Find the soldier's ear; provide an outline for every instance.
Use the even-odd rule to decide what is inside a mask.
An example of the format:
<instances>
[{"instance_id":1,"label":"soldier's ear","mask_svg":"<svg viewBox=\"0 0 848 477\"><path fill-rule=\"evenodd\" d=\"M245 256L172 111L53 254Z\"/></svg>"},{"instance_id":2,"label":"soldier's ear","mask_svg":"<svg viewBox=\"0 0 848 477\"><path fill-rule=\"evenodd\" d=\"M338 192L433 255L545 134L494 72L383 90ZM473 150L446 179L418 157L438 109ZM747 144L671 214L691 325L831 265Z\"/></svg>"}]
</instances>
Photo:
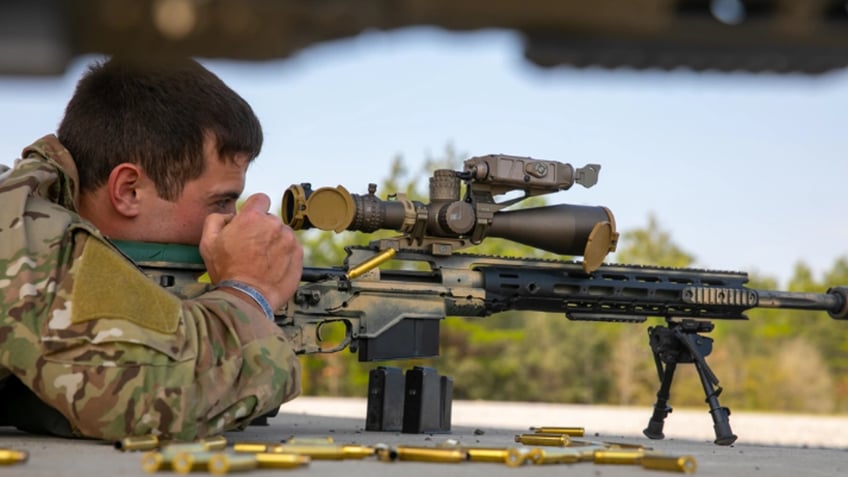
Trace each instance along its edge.
<instances>
[{"instance_id":1,"label":"soldier's ear","mask_svg":"<svg viewBox=\"0 0 848 477\"><path fill-rule=\"evenodd\" d=\"M130 163L122 163L115 167L110 174L107 186L110 201L114 210L121 215L128 218L135 218L139 213L139 189L143 181L143 172L137 165Z\"/></svg>"}]
</instances>

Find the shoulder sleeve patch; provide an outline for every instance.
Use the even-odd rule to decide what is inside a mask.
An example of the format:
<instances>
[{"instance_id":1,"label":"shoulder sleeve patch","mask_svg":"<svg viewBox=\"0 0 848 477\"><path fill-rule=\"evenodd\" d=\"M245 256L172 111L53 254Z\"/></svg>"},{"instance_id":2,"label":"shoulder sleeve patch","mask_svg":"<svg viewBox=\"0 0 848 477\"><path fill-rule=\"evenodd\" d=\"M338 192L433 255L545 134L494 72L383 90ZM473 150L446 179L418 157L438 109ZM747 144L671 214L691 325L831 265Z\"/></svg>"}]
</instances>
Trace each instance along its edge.
<instances>
[{"instance_id":1,"label":"shoulder sleeve patch","mask_svg":"<svg viewBox=\"0 0 848 477\"><path fill-rule=\"evenodd\" d=\"M75 274L72 292L71 322L76 323L105 318L126 320L149 329L164 333L173 333L177 330L180 318L181 304L180 300L160 287L107 245L96 239L88 238L81 256L79 267Z\"/></svg>"}]
</instances>

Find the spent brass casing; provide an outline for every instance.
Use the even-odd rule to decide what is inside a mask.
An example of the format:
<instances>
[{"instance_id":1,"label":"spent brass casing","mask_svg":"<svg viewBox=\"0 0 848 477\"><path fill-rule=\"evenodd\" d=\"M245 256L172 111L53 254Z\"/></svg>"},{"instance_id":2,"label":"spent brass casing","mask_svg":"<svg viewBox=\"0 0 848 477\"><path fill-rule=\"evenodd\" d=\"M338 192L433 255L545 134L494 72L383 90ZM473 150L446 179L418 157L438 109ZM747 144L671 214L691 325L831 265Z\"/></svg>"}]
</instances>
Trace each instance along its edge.
<instances>
[{"instance_id":1,"label":"spent brass casing","mask_svg":"<svg viewBox=\"0 0 848 477\"><path fill-rule=\"evenodd\" d=\"M640 449L635 449L633 450L597 450L594 452L593 461L597 464L613 464L632 465L639 464L645 452Z\"/></svg>"},{"instance_id":2,"label":"spent brass casing","mask_svg":"<svg viewBox=\"0 0 848 477\"><path fill-rule=\"evenodd\" d=\"M142 454L141 463L142 468L145 472L152 473L163 471L171 470L171 461L170 457L167 457L160 452L153 451L149 451Z\"/></svg>"},{"instance_id":3,"label":"spent brass casing","mask_svg":"<svg viewBox=\"0 0 848 477\"><path fill-rule=\"evenodd\" d=\"M530 429L536 433L549 434L564 434L573 437L581 437L585 435L585 429L582 427L548 427L545 426L541 427L534 427Z\"/></svg>"},{"instance_id":4,"label":"spent brass casing","mask_svg":"<svg viewBox=\"0 0 848 477\"><path fill-rule=\"evenodd\" d=\"M347 273L348 279L355 279L392 258L396 254L396 250L392 248L389 248L382 251L373 257L358 265L350 269Z\"/></svg>"},{"instance_id":5,"label":"spent brass casing","mask_svg":"<svg viewBox=\"0 0 848 477\"><path fill-rule=\"evenodd\" d=\"M257 462L259 468L294 468L307 465L310 463L311 459L309 456L297 454L273 453L258 453L253 456Z\"/></svg>"},{"instance_id":6,"label":"spent brass casing","mask_svg":"<svg viewBox=\"0 0 848 477\"><path fill-rule=\"evenodd\" d=\"M304 455L316 460L328 460L361 459L375 455L375 449L371 447L356 445L309 445L287 444L280 444L268 448L265 453L284 453Z\"/></svg>"},{"instance_id":7,"label":"spent brass casing","mask_svg":"<svg viewBox=\"0 0 848 477\"><path fill-rule=\"evenodd\" d=\"M357 445L343 445L342 448L345 458L346 459L361 459L374 456L376 452L374 448L372 447Z\"/></svg>"},{"instance_id":8,"label":"spent brass casing","mask_svg":"<svg viewBox=\"0 0 848 477\"><path fill-rule=\"evenodd\" d=\"M509 467L517 467L523 465L528 462L535 462L539 455L539 449L526 447L515 447L509 449L505 462Z\"/></svg>"},{"instance_id":9,"label":"spent brass casing","mask_svg":"<svg viewBox=\"0 0 848 477\"><path fill-rule=\"evenodd\" d=\"M638 444L627 443L621 442L605 441L602 443L612 449L636 449L644 451L652 450L654 448Z\"/></svg>"},{"instance_id":10,"label":"spent brass casing","mask_svg":"<svg viewBox=\"0 0 848 477\"><path fill-rule=\"evenodd\" d=\"M694 457L690 456L675 456L647 453L640 460L642 467L646 469L672 471L690 474L696 472L697 468L697 463Z\"/></svg>"},{"instance_id":11,"label":"spent brass casing","mask_svg":"<svg viewBox=\"0 0 848 477\"><path fill-rule=\"evenodd\" d=\"M160 447L159 452L167 458L171 459L178 454L185 453L194 453L209 452L210 450L203 444L199 442L186 442L184 443L171 443Z\"/></svg>"},{"instance_id":12,"label":"spent brass casing","mask_svg":"<svg viewBox=\"0 0 848 477\"><path fill-rule=\"evenodd\" d=\"M223 450L227 447L228 443L227 439L223 436L214 436L198 440L197 442L204 446L207 450L212 451L219 450Z\"/></svg>"},{"instance_id":13,"label":"spent brass casing","mask_svg":"<svg viewBox=\"0 0 848 477\"><path fill-rule=\"evenodd\" d=\"M171 460L171 468L176 472L182 474L187 474L193 471L207 470L210 460L216 453L205 451L200 452L180 452L175 454Z\"/></svg>"},{"instance_id":14,"label":"spent brass casing","mask_svg":"<svg viewBox=\"0 0 848 477\"><path fill-rule=\"evenodd\" d=\"M27 451L16 450L12 449L0 449L0 465L9 465L26 462L29 455Z\"/></svg>"},{"instance_id":15,"label":"spent brass casing","mask_svg":"<svg viewBox=\"0 0 848 477\"><path fill-rule=\"evenodd\" d=\"M483 462L504 463L508 465L512 464L522 456L510 454L511 448L505 447L474 447L464 446L458 441L454 439L449 439L435 446L436 448L445 449L456 449L465 450L468 454L468 460L478 462ZM520 462L515 465L519 465L524 462Z\"/></svg>"},{"instance_id":16,"label":"spent brass casing","mask_svg":"<svg viewBox=\"0 0 848 477\"><path fill-rule=\"evenodd\" d=\"M157 449L161 444L161 442L157 436L151 435L146 435L142 436L132 436L126 437L114 443L115 449L123 451L147 451Z\"/></svg>"},{"instance_id":17,"label":"spent brass casing","mask_svg":"<svg viewBox=\"0 0 848 477\"><path fill-rule=\"evenodd\" d=\"M232 454L219 453L210 457L207 466L209 472L216 475L223 475L231 472L251 470L258 467L258 462L254 455L242 454Z\"/></svg>"},{"instance_id":18,"label":"spent brass casing","mask_svg":"<svg viewBox=\"0 0 848 477\"><path fill-rule=\"evenodd\" d=\"M199 446L206 450L221 450L227 447L227 439L223 436L216 436L202 439L190 442L184 442L164 441L153 435L145 435L143 436L128 436L114 443L115 448L122 451L146 451L153 450L169 446L182 446L186 445L193 446Z\"/></svg>"},{"instance_id":19,"label":"spent brass casing","mask_svg":"<svg viewBox=\"0 0 848 477\"><path fill-rule=\"evenodd\" d=\"M531 434L520 434L515 436L515 441L525 445L538 446L556 446L561 447L568 446L571 440L569 436L565 434L545 433L533 433Z\"/></svg>"},{"instance_id":20,"label":"spent brass casing","mask_svg":"<svg viewBox=\"0 0 848 477\"><path fill-rule=\"evenodd\" d=\"M332 436L327 436L325 437L293 437L284 442L287 444L310 445L329 445L334 444L334 440Z\"/></svg>"},{"instance_id":21,"label":"spent brass casing","mask_svg":"<svg viewBox=\"0 0 848 477\"><path fill-rule=\"evenodd\" d=\"M233 451L239 453L261 453L278 452L278 448L282 447L282 444L253 443L241 442L243 443L234 443L233 447Z\"/></svg>"},{"instance_id":22,"label":"spent brass casing","mask_svg":"<svg viewBox=\"0 0 848 477\"><path fill-rule=\"evenodd\" d=\"M484 462L507 463L509 456L509 448L465 447L461 447L458 449L465 450L468 454L468 460L475 462Z\"/></svg>"},{"instance_id":23,"label":"spent brass casing","mask_svg":"<svg viewBox=\"0 0 848 477\"><path fill-rule=\"evenodd\" d=\"M558 452L560 449L555 452L551 452L547 449L537 448L532 462L535 464L544 465L555 464L576 463L582 461L582 453L579 451L571 449L562 449L566 452Z\"/></svg>"},{"instance_id":24,"label":"spent brass casing","mask_svg":"<svg viewBox=\"0 0 848 477\"><path fill-rule=\"evenodd\" d=\"M594 455L596 451L606 449L602 446L596 445L587 445L585 446L558 448L534 448L535 452L533 462L537 464L551 464L572 463L590 461L594 461Z\"/></svg>"},{"instance_id":25,"label":"spent brass casing","mask_svg":"<svg viewBox=\"0 0 848 477\"><path fill-rule=\"evenodd\" d=\"M469 455L467 451L463 449L435 448L427 447L402 446L398 446L394 448L395 457L397 460L427 462L456 463L469 460Z\"/></svg>"}]
</instances>

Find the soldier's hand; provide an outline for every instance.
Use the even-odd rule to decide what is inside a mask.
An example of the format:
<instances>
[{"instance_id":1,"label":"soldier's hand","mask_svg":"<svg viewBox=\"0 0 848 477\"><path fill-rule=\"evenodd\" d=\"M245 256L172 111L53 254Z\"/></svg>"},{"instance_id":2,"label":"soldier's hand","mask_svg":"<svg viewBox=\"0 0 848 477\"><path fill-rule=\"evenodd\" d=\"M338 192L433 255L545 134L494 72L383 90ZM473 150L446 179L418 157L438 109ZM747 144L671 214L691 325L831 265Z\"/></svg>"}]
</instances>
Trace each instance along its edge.
<instances>
[{"instance_id":1,"label":"soldier's hand","mask_svg":"<svg viewBox=\"0 0 848 477\"><path fill-rule=\"evenodd\" d=\"M291 228L283 224L279 217L269 213L270 200L266 194L255 194L249 197L237 214L211 214L206 218L200 244L200 251L213 284L225 280L237 280L253 287L262 293L274 310L286 303L297 288L302 272L303 251Z\"/></svg>"}]
</instances>

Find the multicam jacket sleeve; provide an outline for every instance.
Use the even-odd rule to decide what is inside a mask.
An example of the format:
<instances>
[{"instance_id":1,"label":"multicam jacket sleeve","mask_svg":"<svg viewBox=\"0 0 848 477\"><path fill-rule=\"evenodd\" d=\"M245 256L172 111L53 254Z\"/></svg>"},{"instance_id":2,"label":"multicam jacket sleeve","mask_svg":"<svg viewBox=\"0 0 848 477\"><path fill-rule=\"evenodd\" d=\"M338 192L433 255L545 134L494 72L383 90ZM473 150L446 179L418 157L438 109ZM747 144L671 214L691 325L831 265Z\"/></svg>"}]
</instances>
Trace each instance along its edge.
<instances>
[{"instance_id":1,"label":"multicam jacket sleeve","mask_svg":"<svg viewBox=\"0 0 848 477\"><path fill-rule=\"evenodd\" d=\"M45 402L62 413L80 436L108 439L151 433L174 439L193 439L240 427L300 393L300 364L280 330L246 301L220 291L208 292L192 300L181 300L157 286L110 245L94 227L75 214L76 170L70 155L53 136L47 136L26 149L12 169L0 167L0 381L13 373Z\"/></svg>"}]
</instances>

